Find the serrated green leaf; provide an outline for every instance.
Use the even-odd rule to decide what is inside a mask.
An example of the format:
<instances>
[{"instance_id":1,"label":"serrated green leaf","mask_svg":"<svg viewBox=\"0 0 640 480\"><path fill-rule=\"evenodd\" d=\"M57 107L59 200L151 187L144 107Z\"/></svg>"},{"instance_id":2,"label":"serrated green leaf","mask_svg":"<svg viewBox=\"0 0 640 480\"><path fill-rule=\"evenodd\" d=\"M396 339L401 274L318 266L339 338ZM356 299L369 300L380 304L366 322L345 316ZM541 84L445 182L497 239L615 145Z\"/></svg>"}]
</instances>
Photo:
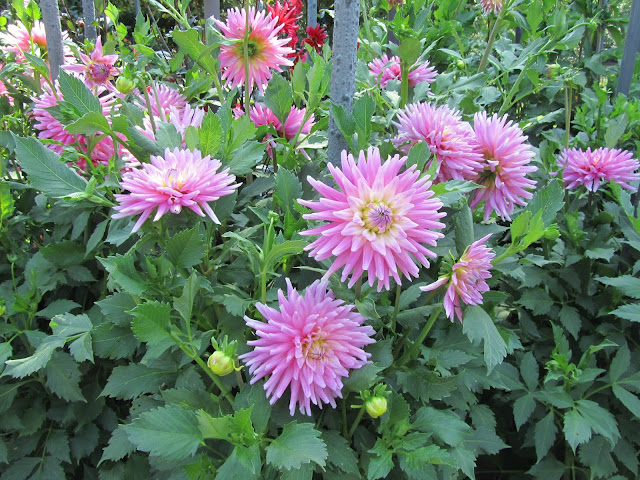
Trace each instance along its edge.
<instances>
[{"instance_id":1,"label":"serrated green leaf","mask_svg":"<svg viewBox=\"0 0 640 480\"><path fill-rule=\"evenodd\" d=\"M635 322L640 322L640 303L636 304L632 304L624 305L611 312L611 314L615 315L621 318Z\"/></svg>"},{"instance_id":2,"label":"serrated green leaf","mask_svg":"<svg viewBox=\"0 0 640 480\"><path fill-rule=\"evenodd\" d=\"M607 148L614 148L624 133L629 123L627 116L625 114L610 121L605 134L605 144Z\"/></svg>"},{"instance_id":3,"label":"serrated green leaf","mask_svg":"<svg viewBox=\"0 0 640 480\"><path fill-rule=\"evenodd\" d=\"M136 446L130 442L127 432L124 429L122 425L120 425L113 431L107 447L104 450L98 466L107 460L117 461L136 451Z\"/></svg>"},{"instance_id":4,"label":"serrated green leaf","mask_svg":"<svg viewBox=\"0 0 640 480\"><path fill-rule=\"evenodd\" d=\"M480 427L474 431L471 436L464 441L464 447L475 452L483 453L491 455L495 455L499 451L508 447L496 433L494 429L490 429L486 427Z\"/></svg>"},{"instance_id":5,"label":"serrated green leaf","mask_svg":"<svg viewBox=\"0 0 640 480\"><path fill-rule=\"evenodd\" d=\"M234 410L236 411L253 407L251 411L251 420L257 432L262 433L266 430L271 414L271 406L266 396L262 381L252 385L246 384L236 396L234 402Z\"/></svg>"},{"instance_id":6,"label":"serrated green leaf","mask_svg":"<svg viewBox=\"0 0 640 480\"><path fill-rule=\"evenodd\" d=\"M55 351L52 356L46 367L46 384L49 389L59 397L70 402L77 401L87 402L79 387L79 383L81 376L77 363L73 360L71 356L61 351Z\"/></svg>"},{"instance_id":7,"label":"serrated green leaf","mask_svg":"<svg viewBox=\"0 0 640 480\"><path fill-rule=\"evenodd\" d=\"M350 144L352 135L355 133L356 125L353 116L341 105L332 103L330 107L331 111L331 115L336 125L346 140L348 144Z\"/></svg>"},{"instance_id":8,"label":"serrated green leaf","mask_svg":"<svg viewBox=\"0 0 640 480\"><path fill-rule=\"evenodd\" d=\"M194 300L197 293L200 287L200 279L194 271L190 277L186 280L182 295L174 300L173 304L175 309L179 312L182 318L187 322L191 322L191 317Z\"/></svg>"},{"instance_id":9,"label":"serrated green leaf","mask_svg":"<svg viewBox=\"0 0 640 480\"><path fill-rule=\"evenodd\" d=\"M5 442L1 437L0 440L0 463L8 463L8 452L7 447Z\"/></svg>"},{"instance_id":10,"label":"serrated green leaf","mask_svg":"<svg viewBox=\"0 0 640 480\"><path fill-rule=\"evenodd\" d=\"M609 372L610 378L612 382L616 382L628 369L630 365L631 358L630 351L627 345L622 345L611 362Z\"/></svg>"},{"instance_id":11,"label":"serrated green leaf","mask_svg":"<svg viewBox=\"0 0 640 480\"><path fill-rule=\"evenodd\" d=\"M615 287L625 295L636 299L640 299L640 279L630 275L625 275L617 277L596 277L595 279L604 284Z\"/></svg>"},{"instance_id":12,"label":"serrated green leaf","mask_svg":"<svg viewBox=\"0 0 640 480\"><path fill-rule=\"evenodd\" d=\"M283 468L287 470L300 468L301 465L311 462L314 462L324 468L327 457L327 449L325 444L320 437L320 432L314 429L313 423L298 423L295 421L286 425L281 433L266 449L266 458L267 462L277 468Z\"/></svg>"},{"instance_id":13,"label":"serrated green leaf","mask_svg":"<svg viewBox=\"0 0 640 480\"><path fill-rule=\"evenodd\" d=\"M567 305L563 305L558 315L560 322L571 335L576 339L578 338L578 334L580 330L581 326L581 317L579 311L575 308Z\"/></svg>"},{"instance_id":14,"label":"serrated green leaf","mask_svg":"<svg viewBox=\"0 0 640 480\"><path fill-rule=\"evenodd\" d=\"M507 354L507 345L497 329L490 316L479 306L469 306L464 313L463 331L472 343L479 344L482 339L484 346L484 358L487 369L489 372L505 358Z\"/></svg>"},{"instance_id":15,"label":"serrated green leaf","mask_svg":"<svg viewBox=\"0 0 640 480\"><path fill-rule=\"evenodd\" d=\"M155 368L150 368L140 364L133 363L128 365L114 368L101 394L103 396L107 396L122 399L133 399L145 393L151 393L159 391L161 385L165 383L170 383L171 379L175 377L175 371Z\"/></svg>"},{"instance_id":16,"label":"serrated green leaf","mask_svg":"<svg viewBox=\"0 0 640 480\"><path fill-rule=\"evenodd\" d=\"M262 266L261 267L261 271L266 273L271 270L282 257L286 255L300 254L308 243L303 240L289 240L273 246L266 257Z\"/></svg>"},{"instance_id":17,"label":"serrated green leaf","mask_svg":"<svg viewBox=\"0 0 640 480\"><path fill-rule=\"evenodd\" d=\"M413 428L426 433L430 433L445 443L453 447L460 445L471 434L471 427L460 419L458 416L448 411L438 410L431 407L421 407L416 414L413 424Z\"/></svg>"},{"instance_id":18,"label":"serrated green leaf","mask_svg":"<svg viewBox=\"0 0 640 480\"><path fill-rule=\"evenodd\" d=\"M5 364L6 366L2 376L11 376L15 378L22 378L35 372L46 366L50 360L55 350L65 345L65 339L53 336L46 339L39 345L33 355L25 358L13 360L7 360Z\"/></svg>"},{"instance_id":19,"label":"serrated green leaf","mask_svg":"<svg viewBox=\"0 0 640 480\"><path fill-rule=\"evenodd\" d=\"M106 258L97 258L110 275L110 280L114 281L119 287L123 289L125 293L138 296L143 294L147 290L147 285L145 281L138 272L135 267L133 258L130 254L125 256L119 254Z\"/></svg>"},{"instance_id":20,"label":"serrated green leaf","mask_svg":"<svg viewBox=\"0 0 640 480\"><path fill-rule=\"evenodd\" d=\"M633 394L624 388L619 385L614 384L612 388L613 393L618 400L637 417L640 418L640 400L637 395Z\"/></svg>"},{"instance_id":21,"label":"serrated green leaf","mask_svg":"<svg viewBox=\"0 0 640 480\"><path fill-rule=\"evenodd\" d=\"M372 119L376 109L376 101L368 95L363 95L354 102L353 107L353 117L355 124L356 131L358 134L358 148L362 150L366 149L369 144L372 131Z\"/></svg>"},{"instance_id":22,"label":"serrated green leaf","mask_svg":"<svg viewBox=\"0 0 640 480\"><path fill-rule=\"evenodd\" d=\"M256 165L260 163L264 156L265 148L265 144L257 141L248 141L233 152L233 156L230 162L226 165L229 169L229 173L238 176L246 175L247 173L251 172Z\"/></svg>"},{"instance_id":23,"label":"serrated green leaf","mask_svg":"<svg viewBox=\"0 0 640 480\"><path fill-rule=\"evenodd\" d=\"M104 299L96 302L100 307L103 314L110 322L116 325L129 325L133 317L129 312L137 305L132 296L127 293L115 293L108 296Z\"/></svg>"},{"instance_id":24,"label":"serrated green leaf","mask_svg":"<svg viewBox=\"0 0 640 480\"><path fill-rule=\"evenodd\" d=\"M551 225L555 219L557 212L561 209L564 204L564 189L558 180L553 180L537 192L528 204L524 211L532 212L532 217L542 210L541 218L545 227Z\"/></svg>"},{"instance_id":25,"label":"serrated green leaf","mask_svg":"<svg viewBox=\"0 0 640 480\"><path fill-rule=\"evenodd\" d=\"M392 452L390 451L384 451L381 455L377 455L371 458L367 470L367 480L375 480L381 478L386 478L389 473L393 467Z\"/></svg>"},{"instance_id":26,"label":"serrated green leaf","mask_svg":"<svg viewBox=\"0 0 640 480\"><path fill-rule=\"evenodd\" d=\"M102 114L102 107L99 100L85 85L81 80L61 70L58 79L59 87L65 102L67 102L77 109L80 114L93 113Z\"/></svg>"},{"instance_id":27,"label":"serrated green leaf","mask_svg":"<svg viewBox=\"0 0 640 480\"><path fill-rule=\"evenodd\" d=\"M259 446L255 445L248 448L240 446L236 446L228 458L217 471L216 480L237 479L249 480L258 479L259 477L261 462Z\"/></svg>"},{"instance_id":28,"label":"serrated green leaf","mask_svg":"<svg viewBox=\"0 0 640 480\"><path fill-rule=\"evenodd\" d=\"M528 389L531 391L535 390L538 384L539 378L539 368L536 360L532 352L527 352L522 358L520 364L520 372L526 384Z\"/></svg>"},{"instance_id":29,"label":"serrated green leaf","mask_svg":"<svg viewBox=\"0 0 640 480\"><path fill-rule=\"evenodd\" d=\"M280 75L274 75L269 82L264 95L264 104L273 112L283 126L284 125L293 104L293 93L290 83Z\"/></svg>"},{"instance_id":30,"label":"serrated green leaf","mask_svg":"<svg viewBox=\"0 0 640 480\"><path fill-rule=\"evenodd\" d=\"M522 305L537 315L545 315L549 313L554 304L553 300L545 290L541 288L537 288L533 289L528 289L523 292L517 303Z\"/></svg>"},{"instance_id":31,"label":"serrated green leaf","mask_svg":"<svg viewBox=\"0 0 640 480\"><path fill-rule=\"evenodd\" d=\"M59 198L76 193L83 193L87 185L86 180L82 178L61 161L59 155L47 148L34 138L27 138L15 137L16 143L16 157L20 165L28 175L30 184L35 188L41 191L51 198Z\"/></svg>"},{"instance_id":32,"label":"serrated green leaf","mask_svg":"<svg viewBox=\"0 0 640 480\"><path fill-rule=\"evenodd\" d=\"M201 42L200 38L200 34L196 29L192 28L185 30L181 30L177 27L172 33L172 38L179 47L180 52L189 56L212 75L218 75L218 63L214 57L208 52L208 47Z\"/></svg>"},{"instance_id":33,"label":"serrated green leaf","mask_svg":"<svg viewBox=\"0 0 640 480\"><path fill-rule=\"evenodd\" d=\"M209 155L213 157L220 151L222 144L222 134L220 120L214 112L209 112L203 119L201 126L198 131L200 149L203 155Z\"/></svg>"},{"instance_id":34,"label":"serrated green leaf","mask_svg":"<svg viewBox=\"0 0 640 480\"><path fill-rule=\"evenodd\" d=\"M534 397L531 393L526 393L526 394L517 399L514 403L513 412L515 422L517 431L522 425L527 422L534 410L536 405Z\"/></svg>"},{"instance_id":35,"label":"serrated green leaf","mask_svg":"<svg viewBox=\"0 0 640 480\"><path fill-rule=\"evenodd\" d=\"M131 324L131 329L135 335L139 340L147 343L147 353L145 357L153 359L159 357L164 351L175 343L168 330L170 323L171 306L160 302L154 301L138 305L130 312L134 315L134 319Z\"/></svg>"},{"instance_id":36,"label":"serrated green leaf","mask_svg":"<svg viewBox=\"0 0 640 480\"><path fill-rule=\"evenodd\" d=\"M592 434L590 426L580 414L574 409L564 414L564 426L563 430L566 440L574 451L576 451L577 446L590 440Z\"/></svg>"},{"instance_id":37,"label":"serrated green leaf","mask_svg":"<svg viewBox=\"0 0 640 480\"><path fill-rule=\"evenodd\" d=\"M9 186L4 183L0 183L0 230L2 227L3 223L9 219L13 213L15 208L14 203L13 195L11 194L11 190Z\"/></svg>"},{"instance_id":38,"label":"serrated green leaf","mask_svg":"<svg viewBox=\"0 0 640 480\"><path fill-rule=\"evenodd\" d=\"M70 449L68 436L64 429L52 429L49 433L45 445L45 451L58 460L70 463Z\"/></svg>"},{"instance_id":39,"label":"serrated green leaf","mask_svg":"<svg viewBox=\"0 0 640 480\"><path fill-rule=\"evenodd\" d=\"M537 479L554 480L559 480L563 477L566 468L564 463L560 462L552 456L548 456L548 457L536 464L529 470L526 473Z\"/></svg>"},{"instance_id":40,"label":"serrated green leaf","mask_svg":"<svg viewBox=\"0 0 640 480\"><path fill-rule=\"evenodd\" d=\"M335 430L326 430L322 432L322 438L327 447L327 461L331 464L339 468L344 472L359 475L358 460L355 453L350 447L347 441Z\"/></svg>"},{"instance_id":41,"label":"serrated green leaf","mask_svg":"<svg viewBox=\"0 0 640 480\"><path fill-rule=\"evenodd\" d=\"M274 197L284 212L288 212L293 213L294 209L294 203L302 197L302 184L294 174L294 173L284 168L279 168L276 174Z\"/></svg>"},{"instance_id":42,"label":"serrated green leaf","mask_svg":"<svg viewBox=\"0 0 640 480\"><path fill-rule=\"evenodd\" d=\"M410 68L418 59L422 51L422 46L419 38L413 37L408 37L403 40L398 47L398 54L403 62L405 62Z\"/></svg>"},{"instance_id":43,"label":"serrated green leaf","mask_svg":"<svg viewBox=\"0 0 640 480\"><path fill-rule=\"evenodd\" d=\"M110 133L111 128L106 117L100 112L87 112L79 119L72 123L68 124L65 128L71 134L92 135L99 132L102 133Z\"/></svg>"},{"instance_id":44,"label":"serrated green leaf","mask_svg":"<svg viewBox=\"0 0 640 480\"><path fill-rule=\"evenodd\" d=\"M172 263L178 268L189 268L199 263L204 255L206 250L203 236L198 231L198 227L186 230L175 235L167 242L166 250L167 256Z\"/></svg>"},{"instance_id":45,"label":"serrated green leaf","mask_svg":"<svg viewBox=\"0 0 640 480\"><path fill-rule=\"evenodd\" d=\"M149 452L153 456L162 457L165 461L174 462L183 460L193 456L203 439L198 426L198 422L195 412L189 408L172 404L143 413L130 424L122 427L126 432L131 442L141 451Z\"/></svg>"},{"instance_id":46,"label":"serrated green leaf","mask_svg":"<svg viewBox=\"0 0 640 480\"><path fill-rule=\"evenodd\" d=\"M454 218L455 246L459 256L463 254L468 246L474 241L473 223L472 212L468 205L465 203L455 215Z\"/></svg>"},{"instance_id":47,"label":"serrated green leaf","mask_svg":"<svg viewBox=\"0 0 640 480\"><path fill-rule=\"evenodd\" d=\"M611 456L611 446L607 445L604 438L596 436L589 442L585 445L581 445L578 457L582 463L590 468L590 474L591 478L605 478L611 480L611 475L618 470Z\"/></svg>"},{"instance_id":48,"label":"serrated green leaf","mask_svg":"<svg viewBox=\"0 0 640 480\"><path fill-rule=\"evenodd\" d=\"M77 303L67 299L59 299L53 301L42 310L38 311L36 315L42 317L47 318L51 318L57 315L69 312L81 306Z\"/></svg>"},{"instance_id":49,"label":"serrated green leaf","mask_svg":"<svg viewBox=\"0 0 640 480\"><path fill-rule=\"evenodd\" d=\"M551 447L554 444L557 433L557 428L554 421L554 414L551 410L543 419L536 423L535 428L535 447L538 461L544 458Z\"/></svg>"},{"instance_id":50,"label":"serrated green leaf","mask_svg":"<svg viewBox=\"0 0 640 480\"><path fill-rule=\"evenodd\" d=\"M585 251L585 255L587 258L604 260L609 262L613 256L616 251L612 248L595 247L597 248L592 248Z\"/></svg>"}]
</instances>

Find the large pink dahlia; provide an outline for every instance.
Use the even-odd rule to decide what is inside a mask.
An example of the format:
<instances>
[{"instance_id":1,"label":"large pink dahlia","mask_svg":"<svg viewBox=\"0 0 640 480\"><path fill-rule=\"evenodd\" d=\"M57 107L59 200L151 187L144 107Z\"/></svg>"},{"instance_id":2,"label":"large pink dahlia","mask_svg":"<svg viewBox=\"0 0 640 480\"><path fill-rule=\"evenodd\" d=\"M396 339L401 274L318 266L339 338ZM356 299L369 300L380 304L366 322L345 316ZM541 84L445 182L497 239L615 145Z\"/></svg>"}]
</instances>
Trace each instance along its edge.
<instances>
[{"instance_id":1,"label":"large pink dahlia","mask_svg":"<svg viewBox=\"0 0 640 480\"><path fill-rule=\"evenodd\" d=\"M633 191L637 190L627 182L639 180L640 174L636 172L640 167L640 162L634 158L631 152L618 149L600 148L593 151L589 148L585 151L573 148L563 151L558 161L560 168L564 168L563 179L565 187L573 189L583 184L587 190L593 192L597 191L602 181L615 181L625 188Z\"/></svg>"},{"instance_id":2,"label":"large pink dahlia","mask_svg":"<svg viewBox=\"0 0 640 480\"><path fill-rule=\"evenodd\" d=\"M453 323L455 314L462 323L463 318L461 305L461 301L468 305L479 305L483 303L482 293L489 290L486 280L491 278L491 262L495 255L484 243L491 236L489 234L469 246L457 262L450 267L450 271L432 284L419 288L424 291L430 291L447 284L447 289L443 303L446 314Z\"/></svg>"},{"instance_id":3,"label":"large pink dahlia","mask_svg":"<svg viewBox=\"0 0 640 480\"><path fill-rule=\"evenodd\" d=\"M469 124L461 120L459 113L444 105L437 107L429 103L417 103L409 105L398 113L399 123L395 123L398 129L398 135L391 141L406 154L412 146L422 141L426 143L440 164L439 171L436 178L438 182L454 179L463 180L471 180L482 168L482 156L475 147L475 136L473 130Z\"/></svg>"},{"instance_id":4,"label":"large pink dahlia","mask_svg":"<svg viewBox=\"0 0 640 480\"><path fill-rule=\"evenodd\" d=\"M262 91L272 76L271 69L281 71L281 66L292 66L293 62L286 57L296 52L286 45L290 42L289 38L278 39L278 32L283 28L282 24L278 25L278 18L272 18L270 13L263 11L256 12L256 8L250 7L248 14L249 33L246 47L244 39L247 23L247 16L244 9L229 9L226 23L213 19L221 30L226 39L233 43L221 47L219 57L223 71L222 78L231 88L244 85L246 78L244 53L246 49L248 53L248 66L249 90L253 90L254 84Z\"/></svg>"},{"instance_id":5,"label":"large pink dahlia","mask_svg":"<svg viewBox=\"0 0 640 480\"><path fill-rule=\"evenodd\" d=\"M367 65L371 73L383 89L391 79L401 81L401 59L397 56L392 56L391 59L385 54L381 57L375 59ZM414 63L409 70L408 81L409 86L413 87L419 83L424 82L432 83L438 75L433 66L429 66L428 60L423 63Z\"/></svg>"},{"instance_id":6,"label":"large pink dahlia","mask_svg":"<svg viewBox=\"0 0 640 480\"><path fill-rule=\"evenodd\" d=\"M490 118L484 112L475 114L474 121L474 127L478 150L484 157L483 168L472 180L485 188L475 190L470 207L474 208L484 199L484 221L488 220L492 211L496 211L503 220L509 220L516 204L526 205L526 200L532 199L532 193L526 190L535 188L535 181L527 178L527 174L536 171L538 167L528 164L535 155L532 149L526 142L527 138L518 126L507 120L507 115L500 118L495 114Z\"/></svg>"},{"instance_id":7,"label":"large pink dahlia","mask_svg":"<svg viewBox=\"0 0 640 480\"><path fill-rule=\"evenodd\" d=\"M371 337L375 333L372 327L363 324L366 319L355 310L355 305L347 305L341 300L335 299L331 290L327 290L327 282L314 281L301 296L287 278L287 299L281 290L278 291L279 310L257 303L256 308L268 322L258 321L245 317L246 324L255 330L259 339L247 342L254 350L239 357L249 366L249 372L252 376L251 384L266 376L270 376L263 386L272 405L283 395L286 388L290 387L289 411L293 415L297 404L301 413L311 415L311 403L320 407L326 403L336 408L335 397L341 398L342 378L348 376L350 369L358 369L366 363L370 355L362 347L375 342Z\"/></svg>"},{"instance_id":8,"label":"large pink dahlia","mask_svg":"<svg viewBox=\"0 0 640 480\"><path fill-rule=\"evenodd\" d=\"M294 139L299 129L301 134L306 135L310 132L314 124L314 115L312 114L308 120L303 124L304 117L306 113L306 108L300 109L294 106L292 106L283 126L274 113L267 107L261 104L250 107L249 116L252 122L257 126L268 125L272 125L278 133L288 140Z\"/></svg>"},{"instance_id":9,"label":"large pink dahlia","mask_svg":"<svg viewBox=\"0 0 640 480\"><path fill-rule=\"evenodd\" d=\"M301 204L317 211L303 216L307 219L327 221L322 225L300 234L321 236L305 248L319 261L335 256L333 263L325 275L325 279L344 266L342 282L351 274L350 287L367 271L370 286L377 280L377 290L388 289L390 276L400 285L402 275L409 279L418 276L419 268L415 262L429 267L428 258L437 256L424 245L435 246L438 239L444 235L433 230L445 227L438 220L446 215L440 211L442 204L430 189L431 183L426 177L421 178L414 165L400 174L401 168L406 164L406 158L395 155L382 164L378 148L370 147L367 152L361 151L356 165L352 155L342 151L342 170L329 163L328 167L338 186L338 191L310 177L308 181L322 196L318 202L299 200Z\"/></svg>"},{"instance_id":10,"label":"large pink dahlia","mask_svg":"<svg viewBox=\"0 0 640 480\"><path fill-rule=\"evenodd\" d=\"M175 214L179 214L184 206L201 216L207 215L216 223L220 223L208 203L230 194L240 185L232 184L235 180L235 176L228 173L228 168L218 173L221 162L208 156L203 158L198 150L192 151L175 148L172 153L167 147L163 156L150 156L150 164L144 164L139 168L124 173L120 186L130 193L114 195L119 203L114 209L118 212L111 217L116 219L141 214L132 231L136 232L155 209L158 208L153 221L156 221L169 211Z\"/></svg>"}]
</instances>

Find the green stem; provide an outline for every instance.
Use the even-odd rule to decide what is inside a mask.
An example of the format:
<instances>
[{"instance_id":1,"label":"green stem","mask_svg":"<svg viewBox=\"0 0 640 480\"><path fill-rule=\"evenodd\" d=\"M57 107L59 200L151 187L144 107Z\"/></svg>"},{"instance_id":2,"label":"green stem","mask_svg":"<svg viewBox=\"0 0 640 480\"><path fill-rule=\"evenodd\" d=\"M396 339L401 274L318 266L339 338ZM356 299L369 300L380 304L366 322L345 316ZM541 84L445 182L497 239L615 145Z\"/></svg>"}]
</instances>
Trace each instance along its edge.
<instances>
[{"instance_id":1,"label":"green stem","mask_svg":"<svg viewBox=\"0 0 640 480\"><path fill-rule=\"evenodd\" d=\"M493 259L492 263L491 261L493 267L494 267L502 261L508 257L518 252L519 250L513 248L513 245L510 245L507 249L507 250L497 257Z\"/></svg>"},{"instance_id":2,"label":"green stem","mask_svg":"<svg viewBox=\"0 0 640 480\"><path fill-rule=\"evenodd\" d=\"M236 375L236 379L238 383L239 388L242 389L244 385L244 380L243 382L242 374L241 370L235 370Z\"/></svg>"},{"instance_id":3,"label":"green stem","mask_svg":"<svg viewBox=\"0 0 640 480\"><path fill-rule=\"evenodd\" d=\"M363 405L360 409L354 422L348 432L347 436L347 440L348 440L352 437L362 418L365 410L365 406Z\"/></svg>"},{"instance_id":4,"label":"green stem","mask_svg":"<svg viewBox=\"0 0 640 480\"><path fill-rule=\"evenodd\" d=\"M416 340L406 352L399 360L397 363L397 366L401 366L413 358L417 352L433 326L443 308L441 305L431 316Z\"/></svg>"},{"instance_id":5,"label":"green stem","mask_svg":"<svg viewBox=\"0 0 640 480\"><path fill-rule=\"evenodd\" d=\"M362 277L361 277L356 281L355 288L355 298L358 302L359 301L361 300L362 282Z\"/></svg>"},{"instance_id":6,"label":"green stem","mask_svg":"<svg viewBox=\"0 0 640 480\"><path fill-rule=\"evenodd\" d=\"M565 87L565 127L566 131L565 136L565 148L569 148L570 131L571 115L571 87L568 83Z\"/></svg>"},{"instance_id":7,"label":"green stem","mask_svg":"<svg viewBox=\"0 0 640 480\"><path fill-rule=\"evenodd\" d=\"M261 303L266 305L267 297L267 291L266 287L267 281L267 272L263 270L260 274L261 284Z\"/></svg>"},{"instance_id":8,"label":"green stem","mask_svg":"<svg viewBox=\"0 0 640 480\"><path fill-rule=\"evenodd\" d=\"M398 284L396 288L395 305L390 328L392 332L395 332L396 326L397 317L399 312L400 302L401 293L402 289L400 284Z\"/></svg>"},{"instance_id":9,"label":"green stem","mask_svg":"<svg viewBox=\"0 0 640 480\"><path fill-rule=\"evenodd\" d=\"M508 4L509 2L505 2L502 9L495 22L489 38L487 44L485 51L482 58L478 69L478 73L482 73L486 66L489 56L492 50L492 46L494 42L500 27L508 9Z\"/></svg>"},{"instance_id":10,"label":"green stem","mask_svg":"<svg viewBox=\"0 0 640 480\"><path fill-rule=\"evenodd\" d=\"M245 79L245 104L244 106L246 115L249 116L249 111L250 95L251 93L249 85L249 56L248 45L250 33L249 28L250 28L249 21L249 0L244 0L245 16L245 31L243 43L243 55L244 59Z\"/></svg>"},{"instance_id":11,"label":"green stem","mask_svg":"<svg viewBox=\"0 0 640 480\"><path fill-rule=\"evenodd\" d=\"M400 107L402 108L408 103L409 91L409 66L403 59L401 62L401 98Z\"/></svg>"},{"instance_id":12,"label":"green stem","mask_svg":"<svg viewBox=\"0 0 640 480\"><path fill-rule=\"evenodd\" d=\"M348 440L349 438L347 434L347 423L346 402L346 395L342 400L341 405L341 409L342 427L341 429L343 437Z\"/></svg>"},{"instance_id":13,"label":"green stem","mask_svg":"<svg viewBox=\"0 0 640 480\"><path fill-rule=\"evenodd\" d=\"M603 386L602 386L587 394L583 397L583 399L587 399L597 393L608 388L610 388L614 385L612 384L607 384Z\"/></svg>"}]
</instances>

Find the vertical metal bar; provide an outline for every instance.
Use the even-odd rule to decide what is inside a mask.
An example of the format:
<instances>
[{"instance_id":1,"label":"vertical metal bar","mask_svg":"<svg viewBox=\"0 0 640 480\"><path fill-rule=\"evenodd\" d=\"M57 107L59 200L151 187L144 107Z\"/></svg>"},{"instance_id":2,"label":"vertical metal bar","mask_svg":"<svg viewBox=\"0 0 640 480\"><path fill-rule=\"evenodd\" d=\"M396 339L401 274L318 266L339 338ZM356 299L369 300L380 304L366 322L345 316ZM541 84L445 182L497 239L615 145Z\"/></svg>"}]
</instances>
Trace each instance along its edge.
<instances>
[{"instance_id":1,"label":"vertical metal bar","mask_svg":"<svg viewBox=\"0 0 640 480\"><path fill-rule=\"evenodd\" d=\"M317 0L308 0L307 5L307 27L315 27L317 24L317 18L318 14L317 5Z\"/></svg>"},{"instance_id":2,"label":"vertical metal bar","mask_svg":"<svg viewBox=\"0 0 640 480\"><path fill-rule=\"evenodd\" d=\"M633 0L625 43L624 53L622 59L616 92L628 95L633 75L637 55L640 50L640 0Z\"/></svg>"},{"instance_id":3,"label":"vertical metal bar","mask_svg":"<svg viewBox=\"0 0 640 480\"><path fill-rule=\"evenodd\" d=\"M59 74L60 66L64 64L64 59L62 41L62 35L60 21L60 15L57 0L41 0L40 5L45 31L47 42L47 47L49 66L52 80L55 80Z\"/></svg>"},{"instance_id":4,"label":"vertical metal bar","mask_svg":"<svg viewBox=\"0 0 640 480\"><path fill-rule=\"evenodd\" d=\"M220 0L204 0L204 11L205 19L212 17L217 18L215 19L220 19Z\"/></svg>"},{"instance_id":5,"label":"vertical metal bar","mask_svg":"<svg viewBox=\"0 0 640 480\"><path fill-rule=\"evenodd\" d=\"M94 0L82 0L82 4L84 20L84 30L85 38L93 40L97 39L97 35L96 26L92 23L94 23L96 19L95 14L95 5Z\"/></svg>"}]
</instances>

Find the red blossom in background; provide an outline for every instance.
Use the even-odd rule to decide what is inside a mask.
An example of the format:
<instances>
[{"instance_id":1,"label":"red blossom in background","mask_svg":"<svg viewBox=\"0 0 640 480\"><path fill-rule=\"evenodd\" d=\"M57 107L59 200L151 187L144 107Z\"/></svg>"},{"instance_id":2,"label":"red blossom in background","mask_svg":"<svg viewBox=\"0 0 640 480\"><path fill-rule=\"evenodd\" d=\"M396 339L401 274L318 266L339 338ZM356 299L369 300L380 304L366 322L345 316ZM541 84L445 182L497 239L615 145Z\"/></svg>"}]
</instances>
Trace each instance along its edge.
<instances>
[{"instance_id":1,"label":"red blossom in background","mask_svg":"<svg viewBox=\"0 0 640 480\"><path fill-rule=\"evenodd\" d=\"M307 27L306 30L307 34L307 38L302 41L303 45L306 44L310 45L315 48L317 52L320 52L328 35L327 34L325 28L317 24L316 27Z\"/></svg>"}]
</instances>

